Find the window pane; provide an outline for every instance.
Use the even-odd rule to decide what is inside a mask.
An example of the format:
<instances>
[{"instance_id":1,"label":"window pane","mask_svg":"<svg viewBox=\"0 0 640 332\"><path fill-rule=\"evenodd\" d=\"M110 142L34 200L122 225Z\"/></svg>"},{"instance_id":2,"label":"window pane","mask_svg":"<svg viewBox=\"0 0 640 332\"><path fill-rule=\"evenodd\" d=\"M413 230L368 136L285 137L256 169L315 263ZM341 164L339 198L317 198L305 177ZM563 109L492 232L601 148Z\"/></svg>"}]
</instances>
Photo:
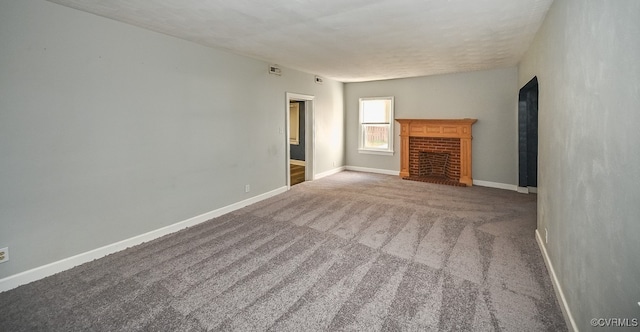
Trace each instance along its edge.
<instances>
[{"instance_id":1,"label":"window pane","mask_svg":"<svg viewBox=\"0 0 640 332\"><path fill-rule=\"evenodd\" d=\"M390 114L391 100L364 100L362 105L363 109L363 116L362 123L390 123Z\"/></svg>"},{"instance_id":2,"label":"window pane","mask_svg":"<svg viewBox=\"0 0 640 332\"><path fill-rule=\"evenodd\" d=\"M389 149L389 125L369 125L365 124L363 127L363 142L364 148L383 149Z\"/></svg>"}]
</instances>

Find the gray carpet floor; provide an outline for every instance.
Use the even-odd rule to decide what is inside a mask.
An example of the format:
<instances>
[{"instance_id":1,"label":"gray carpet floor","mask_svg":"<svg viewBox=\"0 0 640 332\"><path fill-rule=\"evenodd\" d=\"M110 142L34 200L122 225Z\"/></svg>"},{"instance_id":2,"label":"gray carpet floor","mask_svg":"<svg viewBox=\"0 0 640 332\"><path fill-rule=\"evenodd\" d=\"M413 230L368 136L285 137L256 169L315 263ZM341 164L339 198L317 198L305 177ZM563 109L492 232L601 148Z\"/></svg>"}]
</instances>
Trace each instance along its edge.
<instances>
[{"instance_id":1,"label":"gray carpet floor","mask_svg":"<svg viewBox=\"0 0 640 332\"><path fill-rule=\"evenodd\" d=\"M132 330L171 331L233 330L238 331L451 331L563 331L567 329L534 235L536 223L536 196L476 186L464 188L402 180L398 177L356 172L343 172L322 179L297 185L288 192L198 225L76 267L72 269L0 294L0 331L127 331Z\"/></svg>"}]
</instances>

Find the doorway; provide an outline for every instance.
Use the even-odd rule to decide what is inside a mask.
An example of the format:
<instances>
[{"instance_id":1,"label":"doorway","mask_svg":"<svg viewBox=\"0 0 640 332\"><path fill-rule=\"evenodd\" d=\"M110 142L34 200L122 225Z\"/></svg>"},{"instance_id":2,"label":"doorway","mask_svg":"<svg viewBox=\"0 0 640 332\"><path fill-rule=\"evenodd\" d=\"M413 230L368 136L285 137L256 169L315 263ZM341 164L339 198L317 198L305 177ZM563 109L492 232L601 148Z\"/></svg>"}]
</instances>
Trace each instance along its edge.
<instances>
[{"instance_id":1,"label":"doorway","mask_svg":"<svg viewBox=\"0 0 640 332\"><path fill-rule=\"evenodd\" d=\"M286 161L286 182L288 188L301 182L313 180L314 174L314 131L313 108L314 96L291 93L286 93L286 144L287 148Z\"/></svg>"},{"instance_id":2,"label":"doorway","mask_svg":"<svg viewBox=\"0 0 640 332\"><path fill-rule=\"evenodd\" d=\"M292 186L301 183L305 181L305 171L306 167L305 154L305 106L306 101L291 100L289 105L290 111L289 113L290 117L289 132L290 137L289 141L290 157L290 185Z\"/></svg>"},{"instance_id":3,"label":"doorway","mask_svg":"<svg viewBox=\"0 0 640 332\"><path fill-rule=\"evenodd\" d=\"M530 192L536 192L537 188L537 170L538 148L538 81L536 76L521 89L519 93L518 114L519 159L519 186L518 191L527 193Z\"/></svg>"}]
</instances>

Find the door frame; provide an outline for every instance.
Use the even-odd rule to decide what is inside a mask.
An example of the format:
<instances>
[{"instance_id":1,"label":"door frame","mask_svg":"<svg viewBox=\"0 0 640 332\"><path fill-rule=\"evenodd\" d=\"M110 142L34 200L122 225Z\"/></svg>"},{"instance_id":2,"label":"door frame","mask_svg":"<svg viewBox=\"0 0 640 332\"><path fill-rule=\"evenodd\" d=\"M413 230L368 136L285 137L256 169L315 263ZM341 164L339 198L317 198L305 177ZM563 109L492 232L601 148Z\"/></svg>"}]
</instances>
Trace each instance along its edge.
<instances>
[{"instance_id":1,"label":"door frame","mask_svg":"<svg viewBox=\"0 0 640 332\"><path fill-rule=\"evenodd\" d=\"M289 92L285 92L285 134L286 158L285 163L286 167L286 184L288 191L291 187L290 170L289 164L291 159L290 152L290 113L289 105L291 101L301 101L305 103L304 111L305 117L305 181L310 181L314 180L315 174L315 129L314 106L314 100L316 96Z\"/></svg>"}]
</instances>

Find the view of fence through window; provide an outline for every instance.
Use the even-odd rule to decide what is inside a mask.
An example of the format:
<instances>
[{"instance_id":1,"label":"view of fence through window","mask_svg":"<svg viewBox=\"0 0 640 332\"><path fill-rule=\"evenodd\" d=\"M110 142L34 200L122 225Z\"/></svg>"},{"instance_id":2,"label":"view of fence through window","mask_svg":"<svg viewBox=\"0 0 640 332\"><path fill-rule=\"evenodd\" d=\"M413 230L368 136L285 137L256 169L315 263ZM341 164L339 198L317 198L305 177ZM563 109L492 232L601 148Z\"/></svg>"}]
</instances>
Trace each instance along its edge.
<instances>
[{"instance_id":1,"label":"view of fence through window","mask_svg":"<svg viewBox=\"0 0 640 332\"><path fill-rule=\"evenodd\" d=\"M388 125L364 125L364 129L365 134L364 139L364 148L388 149L389 145L388 139L389 135L388 130Z\"/></svg>"}]
</instances>

